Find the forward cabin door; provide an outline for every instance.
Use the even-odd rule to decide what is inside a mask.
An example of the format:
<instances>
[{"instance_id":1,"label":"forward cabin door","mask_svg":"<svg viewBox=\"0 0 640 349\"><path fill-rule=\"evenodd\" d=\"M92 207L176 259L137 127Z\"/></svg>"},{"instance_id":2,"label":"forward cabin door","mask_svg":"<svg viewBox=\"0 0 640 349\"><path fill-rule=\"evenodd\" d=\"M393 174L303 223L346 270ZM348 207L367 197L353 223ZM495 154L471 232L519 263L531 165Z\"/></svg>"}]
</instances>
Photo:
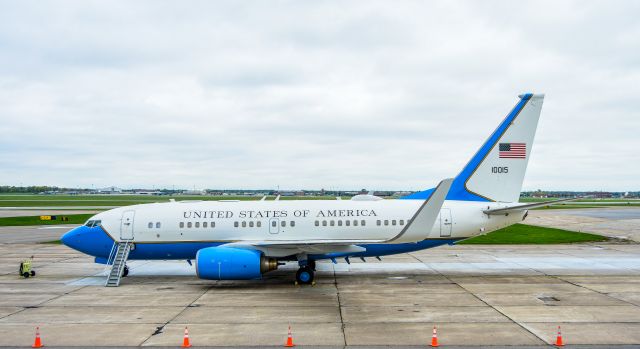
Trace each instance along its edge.
<instances>
[{"instance_id":1,"label":"forward cabin door","mask_svg":"<svg viewBox=\"0 0 640 349\"><path fill-rule=\"evenodd\" d=\"M133 228L134 224L134 219L135 211L131 210L123 211L121 222L120 236L121 240L133 240L134 236Z\"/></svg>"},{"instance_id":2,"label":"forward cabin door","mask_svg":"<svg viewBox=\"0 0 640 349\"><path fill-rule=\"evenodd\" d=\"M452 232L452 223L451 210L447 208L442 208L440 211L439 219L440 223L440 237L450 237Z\"/></svg>"},{"instance_id":3,"label":"forward cabin door","mask_svg":"<svg viewBox=\"0 0 640 349\"><path fill-rule=\"evenodd\" d=\"M271 218L269 221L269 233L272 234L278 234L279 232L280 227L280 223L278 218Z\"/></svg>"}]
</instances>

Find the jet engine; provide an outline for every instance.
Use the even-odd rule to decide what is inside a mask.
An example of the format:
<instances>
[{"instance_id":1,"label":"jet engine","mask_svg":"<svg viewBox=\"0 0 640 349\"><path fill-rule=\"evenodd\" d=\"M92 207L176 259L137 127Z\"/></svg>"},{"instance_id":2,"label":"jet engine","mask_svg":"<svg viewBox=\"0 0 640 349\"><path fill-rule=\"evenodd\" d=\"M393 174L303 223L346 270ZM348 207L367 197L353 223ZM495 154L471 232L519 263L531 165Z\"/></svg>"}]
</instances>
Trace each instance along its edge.
<instances>
[{"instance_id":1,"label":"jet engine","mask_svg":"<svg viewBox=\"0 0 640 349\"><path fill-rule=\"evenodd\" d=\"M196 272L198 277L202 279L217 280L237 280L260 279L264 273L277 269L278 264L276 259L265 257L260 251L237 248L215 247L208 247L198 251L196 257Z\"/></svg>"}]
</instances>

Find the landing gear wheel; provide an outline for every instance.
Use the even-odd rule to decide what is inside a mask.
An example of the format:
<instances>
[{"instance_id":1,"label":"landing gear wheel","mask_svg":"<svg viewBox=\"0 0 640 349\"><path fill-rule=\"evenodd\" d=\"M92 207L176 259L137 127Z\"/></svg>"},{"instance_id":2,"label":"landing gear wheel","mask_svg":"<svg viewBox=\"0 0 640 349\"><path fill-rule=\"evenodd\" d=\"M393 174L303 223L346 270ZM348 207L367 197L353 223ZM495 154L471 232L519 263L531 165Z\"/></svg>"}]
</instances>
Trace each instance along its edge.
<instances>
[{"instance_id":1,"label":"landing gear wheel","mask_svg":"<svg viewBox=\"0 0 640 349\"><path fill-rule=\"evenodd\" d=\"M306 267L302 267L297 271L296 276L296 281L300 284L312 284L314 280L314 273L313 269L308 266L304 266Z\"/></svg>"},{"instance_id":2,"label":"landing gear wheel","mask_svg":"<svg viewBox=\"0 0 640 349\"><path fill-rule=\"evenodd\" d=\"M129 272L129 270L128 266L125 266L123 270L122 277L124 277L128 276Z\"/></svg>"}]
</instances>

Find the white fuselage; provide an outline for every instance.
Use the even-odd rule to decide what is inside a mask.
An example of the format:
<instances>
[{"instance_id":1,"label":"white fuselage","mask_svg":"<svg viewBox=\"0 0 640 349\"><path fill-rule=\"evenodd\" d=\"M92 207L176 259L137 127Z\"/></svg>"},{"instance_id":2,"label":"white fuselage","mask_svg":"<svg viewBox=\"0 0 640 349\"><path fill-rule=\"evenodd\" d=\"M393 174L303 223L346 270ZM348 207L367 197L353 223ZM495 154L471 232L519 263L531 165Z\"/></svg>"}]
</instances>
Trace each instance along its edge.
<instances>
[{"instance_id":1,"label":"white fuselage","mask_svg":"<svg viewBox=\"0 0 640 349\"><path fill-rule=\"evenodd\" d=\"M147 204L123 207L103 212L91 218L100 221L103 228L115 240L130 240L139 243L201 242L284 241L300 242L311 241L337 241L342 240L372 242L384 242L399 234L424 201L420 200L384 200L372 201L330 200L283 200L279 201L190 201ZM506 207L510 204L464 201L448 201L444 204L433 227L424 227L424 235L418 241L428 239L463 239L502 228L521 221L525 212L516 214L487 216L482 210Z\"/></svg>"}]
</instances>

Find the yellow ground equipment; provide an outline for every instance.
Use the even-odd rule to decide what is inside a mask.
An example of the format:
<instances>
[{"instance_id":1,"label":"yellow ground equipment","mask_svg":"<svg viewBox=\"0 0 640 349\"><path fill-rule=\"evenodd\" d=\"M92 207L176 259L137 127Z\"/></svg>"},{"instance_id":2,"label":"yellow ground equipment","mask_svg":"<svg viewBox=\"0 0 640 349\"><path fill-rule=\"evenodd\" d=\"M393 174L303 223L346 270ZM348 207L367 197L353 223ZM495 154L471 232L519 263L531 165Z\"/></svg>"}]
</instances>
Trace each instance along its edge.
<instances>
[{"instance_id":1,"label":"yellow ground equipment","mask_svg":"<svg viewBox=\"0 0 640 349\"><path fill-rule=\"evenodd\" d=\"M33 259L33 255L30 259L27 259L21 262L19 270L19 274L25 278L32 276L32 277L36 275L36 273L31 267Z\"/></svg>"}]
</instances>

